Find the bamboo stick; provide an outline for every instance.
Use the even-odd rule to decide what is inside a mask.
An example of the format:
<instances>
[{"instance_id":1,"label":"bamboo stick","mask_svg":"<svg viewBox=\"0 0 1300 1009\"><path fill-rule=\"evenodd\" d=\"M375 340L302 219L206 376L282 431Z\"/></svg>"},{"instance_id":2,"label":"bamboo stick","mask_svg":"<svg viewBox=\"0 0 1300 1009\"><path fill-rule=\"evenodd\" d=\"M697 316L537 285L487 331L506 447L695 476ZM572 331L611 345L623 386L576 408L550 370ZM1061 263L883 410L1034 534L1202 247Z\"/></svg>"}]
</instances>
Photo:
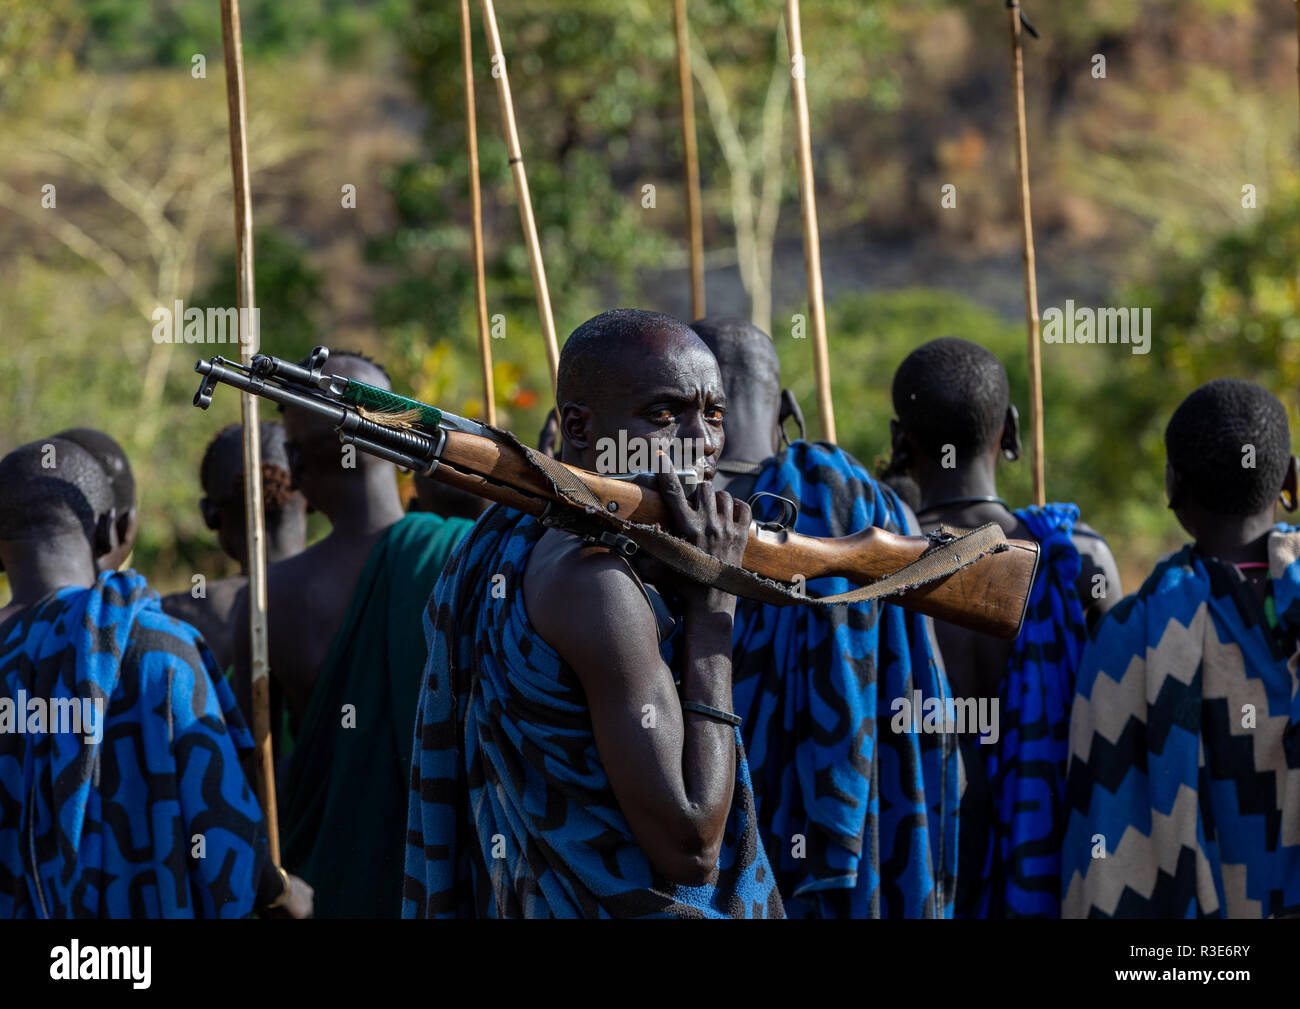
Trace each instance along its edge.
<instances>
[{"instance_id":1,"label":"bamboo stick","mask_svg":"<svg viewBox=\"0 0 1300 1009\"><path fill-rule=\"evenodd\" d=\"M462 54L465 92L468 167L471 208L471 250L475 281L476 308L485 405L484 419L489 424L496 426L496 417L492 357L486 297L482 218L476 115L475 89L473 71L471 18L469 0L460 0Z\"/></svg>"},{"instance_id":2,"label":"bamboo stick","mask_svg":"<svg viewBox=\"0 0 1300 1009\"><path fill-rule=\"evenodd\" d=\"M508 76L492 0L479 0L491 58L492 72L497 81L507 153L513 174L522 226L526 243L544 337L553 390L557 382L559 353L549 293L523 158L520 147Z\"/></svg>"},{"instance_id":3,"label":"bamboo stick","mask_svg":"<svg viewBox=\"0 0 1300 1009\"><path fill-rule=\"evenodd\" d=\"M251 393L241 394L243 433L245 512L248 550L252 704L255 742L262 771L256 782L267 825L270 858L276 866L281 865L270 720L266 554L258 402ZM248 365L257 351L258 333L254 319L255 297L251 192L248 160L246 98L239 6L238 0L221 0L221 7L235 210L238 303L241 327L240 363Z\"/></svg>"},{"instance_id":4,"label":"bamboo stick","mask_svg":"<svg viewBox=\"0 0 1300 1009\"><path fill-rule=\"evenodd\" d=\"M792 86L798 153L798 166L810 327L812 337L821 435L823 440L834 443L837 439L832 400L817 217L816 211L808 109L805 79L805 62L802 48L799 0L786 0L786 29L791 62Z\"/></svg>"},{"instance_id":5,"label":"bamboo stick","mask_svg":"<svg viewBox=\"0 0 1300 1009\"><path fill-rule=\"evenodd\" d=\"M1019 0L1008 0L1013 59L1013 73L1016 108L1017 164L1022 225L1022 241L1028 339L1028 360L1030 403L1030 453L1033 499L1040 506L1046 503L1044 472L1044 432L1041 351L1039 336L1039 318L1028 164L1021 16Z\"/></svg>"},{"instance_id":6,"label":"bamboo stick","mask_svg":"<svg viewBox=\"0 0 1300 1009\"><path fill-rule=\"evenodd\" d=\"M681 101L684 156L684 166L690 251L691 299L691 319L700 319L706 315L701 206L697 141L693 94L693 84L690 65L686 0L675 0L674 11L677 63Z\"/></svg>"}]
</instances>

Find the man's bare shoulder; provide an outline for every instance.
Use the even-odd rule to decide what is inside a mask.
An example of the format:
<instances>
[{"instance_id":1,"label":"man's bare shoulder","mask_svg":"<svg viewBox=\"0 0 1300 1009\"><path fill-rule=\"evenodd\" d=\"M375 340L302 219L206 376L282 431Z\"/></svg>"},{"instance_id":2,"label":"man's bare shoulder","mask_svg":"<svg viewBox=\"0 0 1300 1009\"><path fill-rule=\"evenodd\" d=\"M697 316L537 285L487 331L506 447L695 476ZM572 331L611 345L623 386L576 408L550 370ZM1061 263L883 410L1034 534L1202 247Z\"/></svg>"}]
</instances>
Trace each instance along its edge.
<instances>
[{"instance_id":1,"label":"man's bare shoulder","mask_svg":"<svg viewBox=\"0 0 1300 1009\"><path fill-rule=\"evenodd\" d=\"M1112 568L1116 565L1107 541L1094 529L1081 521L1075 524L1072 540L1080 555L1090 560L1099 568Z\"/></svg>"},{"instance_id":2,"label":"man's bare shoulder","mask_svg":"<svg viewBox=\"0 0 1300 1009\"><path fill-rule=\"evenodd\" d=\"M565 644L578 636L591 638L629 625L638 629L645 625L652 633L655 627L653 614L627 562L604 547L586 544L575 537L552 530L543 535L529 558L524 577L524 601L529 621L544 638L564 654Z\"/></svg>"}]
</instances>

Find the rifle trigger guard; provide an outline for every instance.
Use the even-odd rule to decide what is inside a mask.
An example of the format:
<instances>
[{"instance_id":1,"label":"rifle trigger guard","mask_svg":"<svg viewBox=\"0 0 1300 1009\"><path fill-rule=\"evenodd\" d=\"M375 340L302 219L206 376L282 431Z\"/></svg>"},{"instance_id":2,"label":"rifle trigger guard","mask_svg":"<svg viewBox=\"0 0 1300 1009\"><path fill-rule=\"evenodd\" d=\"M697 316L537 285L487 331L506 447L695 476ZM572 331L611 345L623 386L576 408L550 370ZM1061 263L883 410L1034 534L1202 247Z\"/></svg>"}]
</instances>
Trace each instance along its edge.
<instances>
[{"instance_id":1,"label":"rifle trigger guard","mask_svg":"<svg viewBox=\"0 0 1300 1009\"><path fill-rule=\"evenodd\" d=\"M747 503L753 508L757 499L764 497L774 498L782 504L782 513L778 519L771 521L756 521L758 528L770 531L778 532L790 529L797 519L799 512L798 504L791 499L769 492L756 492L750 496Z\"/></svg>"}]
</instances>

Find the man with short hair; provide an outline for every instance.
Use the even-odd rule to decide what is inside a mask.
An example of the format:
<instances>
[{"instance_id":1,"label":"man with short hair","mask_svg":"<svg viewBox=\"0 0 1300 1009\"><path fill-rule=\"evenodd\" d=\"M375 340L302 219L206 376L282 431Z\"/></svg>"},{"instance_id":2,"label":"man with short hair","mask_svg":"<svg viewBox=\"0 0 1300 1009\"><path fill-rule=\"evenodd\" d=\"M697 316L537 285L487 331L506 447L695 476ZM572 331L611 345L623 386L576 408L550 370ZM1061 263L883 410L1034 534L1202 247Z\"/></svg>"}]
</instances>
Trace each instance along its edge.
<instances>
[{"instance_id":1,"label":"man with short hair","mask_svg":"<svg viewBox=\"0 0 1300 1009\"><path fill-rule=\"evenodd\" d=\"M335 429L308 411L287 407L283 419L294 481L312 508L328 516L332 529L325 539L268 567L269 666L289 705L294 744L280 816L284 859L316 884L317 917L398 917L401 905L402 855L412 732L421 675L428 654L420 617L449 554L471 522L403 510L393 464L341 443ZM380 365L357 353L339 352L329 357L328 372L389 390L390 379ZM235 617L236 685L246 705L250 686L247 591L243 592Z\"/></svg>"},{"instance_id":2,"label":"man with short hair","mask_svg":"<svg viewBox=\"0 0 1300 1009\"><path fill-rule=\"evenodd\" d=\"M1059 503L1013 510L997 493L996 468L999 455L1014 461L1020 454L1017 411L1010 401L1006 370L996 356L976 343L946 337L925 343L907 356L893 377L892 472L908 474L920 490L916 516L927 533L939 527L973 528L995 521L1010 538L1039 540L1041 555L1023 626L1014 643L935 620L935 630L955 696L995 705L999 732L987 741L969 732L960 736L967 783L962 799L961 860L956 911L958 917L1059 916L1059 855L1069 712L1075 672L1089 629L1121 595L1118 571L1106 543L1080 520L1077 505Z\"/></svg>"},{"instance_id":3,"label":"man with short hair","mask_svg":"<svg viewBox=\"0 0 1300 1009\"><path fill-rule=\"evenodd\" d=\"M131 556L138 531L138 512L134 477L128 457L118 442L103 432L87 428L72 428L52 436L76 443L93 455L108 477L112 490L116 515L118 545L98 562L101 570L119 570Z\"/></svg>"},{"instance_id":4,"label":"man with short hair","mask_svg":"<svg viewBox=\"0 0 1300 1009\"><path fill-rule=\"evenodd\" d=\"M791 917L950 917L956 882L959 766L954 734L893 731L893 700L950 695L926 618L878 600L826 609L738 600L735 621L733 692L750 761L763 837ZM691 324L717 358L727 396L727 440L717 467L728 491L741 500L755 493L779 495L799 506L793 530L814 537L842 537L875 525L901 535L915 531L908 510L853 457L834 445L797 440L784 446L783 420L799 415L792 396L782 389L779 359L770 337L740 317L710 317ZM854 588L844 578L809 582L809 594L828 595ZM772 498L756 498L755 512L770 519L778 514Z\"/></svg>"},{"instance_id":5,"label":"man with short hair","mask_svg":"<svg viewBox=\"0 0 1300 1009\"><path fill-rule=\"evenodd\" d=\"M1276 504L1294 512L1297 501L1297 458L1291 454L1287 412L1272 393L1246 380L1222 379L1197 388L1174 412L1165 432L1168 505L1194 541L1161 560L1139 590L1112 608L1082 656L1071 721L1063 882L1064 917L1279 917L1300 915L1300 714L1295 673L1300 655L1300 528L1274 522Z\"/></svg>"},{"instance_id":6,"label":"man with short hair","mask_svg":"<svg viewBox=\"0 0 1300 1009\"><path fill-rule=\"evenodd\" d=\"M411 770L404 908L405 917L782 917L781 898L758 833L745 753L732 711L731 642L735 596L678 578L640 554L630 557L497 504L479 519L440 580L425 617L430 647ZM584 322L565 343L559 363L557 402L564 461L595 471L603 446L617 441L633 453L651 442L701 446L704 481L689 499L670 463L655 476L676 533L723 562L739 563L748 537L749 508L708 483L722 442L725 399L715 360L697 336L677 319L651 312L617 309Z\"/></svg>"},{"instance_id":7,"label":"man with short hair","mask_svg":"<svg viewBox=\"0 0 1300 1009\"><path fill-rule=\"evenodd\" d=\"M296 917L311 914L311 889L294 877L281 878L269 860L263 816L239 762L253 744L229 689L196 631L160 612L157 596L136 572L96 571L97 563L120 546L111 485L96 459L77 444L56 438L21 446L0 461L0 561L10 577L14 599L0 611L0 917L242 917L254 909L283 905Z\"/></svg>"},{"instance_id":8,"label":"man with short hair","mask_svg":"<svg viewBox=\"0 0 1300 1009\"><path fill-rule=\"evenodd\" d=\"M161 604L164 611L200 630L223 670L229 669L233 662L233 616L238 596L248 583L248 559L243 480L243 424L230 424L216 434L206 449L200 467L200 484L204 495L198 503L206 525L215 532L222 551L240 566L237 576L206 581L202 596L186 590L163 597ZM306 542L306 503L300 492L293 490L283 426L277 422L262 421L260 427L267 562L271 564L301 552Z\"/></svg>"}]
</instances>

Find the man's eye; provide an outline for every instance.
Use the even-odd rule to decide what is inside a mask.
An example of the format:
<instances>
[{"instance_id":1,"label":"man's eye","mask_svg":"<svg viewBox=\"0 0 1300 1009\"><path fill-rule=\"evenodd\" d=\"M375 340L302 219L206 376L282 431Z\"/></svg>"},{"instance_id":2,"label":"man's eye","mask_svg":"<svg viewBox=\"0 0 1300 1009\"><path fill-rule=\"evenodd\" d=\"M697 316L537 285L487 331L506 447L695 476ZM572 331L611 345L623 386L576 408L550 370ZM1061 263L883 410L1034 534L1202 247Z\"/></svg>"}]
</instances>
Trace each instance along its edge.
<instances>
[{"instance_id":1,"label":"man's eye","mask_svg":"<svg viewBox=\"0 0 1300 1009\"><path fill-rule=\"evenodd\" d=\"M672 411L666 408L652 411L651 415L651 419L656 422L670 422L674 419L674 415Z\"/></svg>"},{"instance_id":2,"label":"man's eye","mask_svg":"<svg viewBox=\"0 0 1300 1009\"><path fill-rule=\"evenodd\" d=\"M726 410L721 408L713 408L705 412L710 421L720 422L724 421Z\"/></svg>"}]
</instances>

